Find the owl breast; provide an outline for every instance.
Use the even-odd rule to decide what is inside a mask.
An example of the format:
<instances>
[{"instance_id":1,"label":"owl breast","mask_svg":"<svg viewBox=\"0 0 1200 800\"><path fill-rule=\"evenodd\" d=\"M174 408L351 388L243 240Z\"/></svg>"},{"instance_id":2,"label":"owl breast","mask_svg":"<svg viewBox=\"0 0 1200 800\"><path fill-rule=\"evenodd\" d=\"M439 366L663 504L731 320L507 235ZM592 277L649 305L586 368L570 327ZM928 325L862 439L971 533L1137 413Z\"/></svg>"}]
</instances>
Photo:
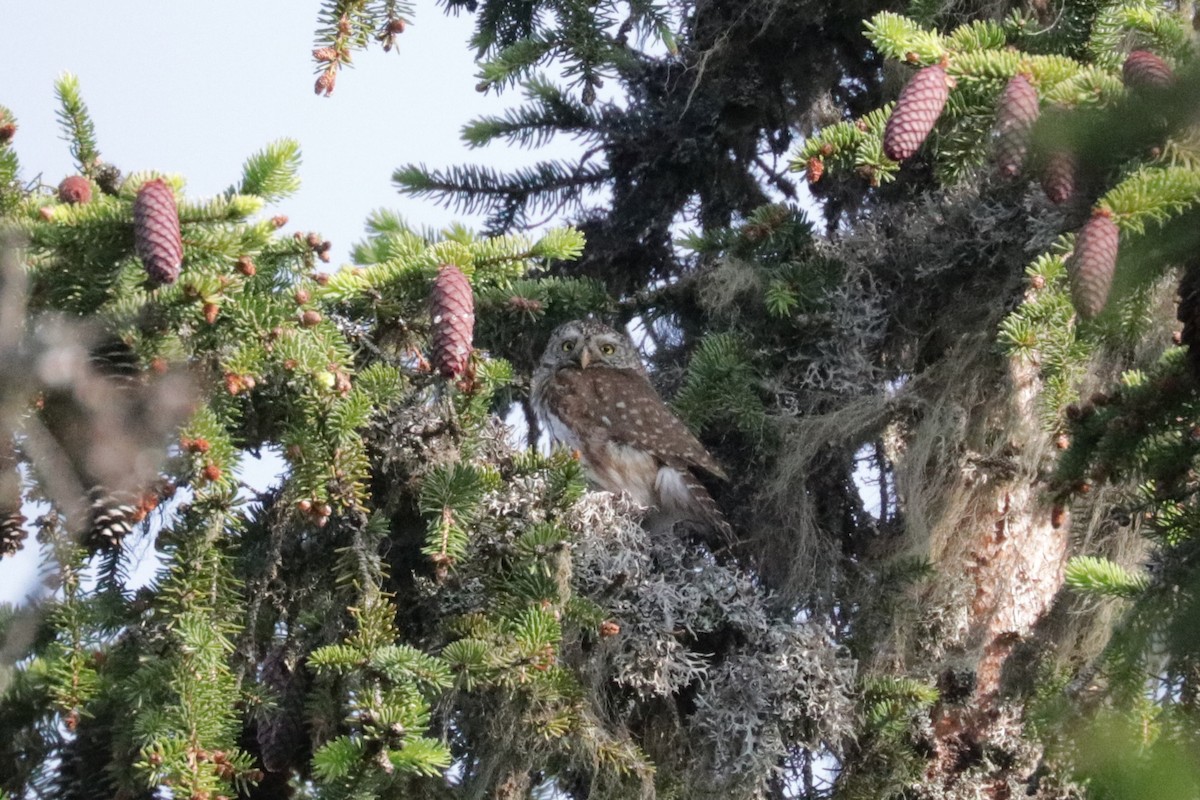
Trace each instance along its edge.
<instances>
[{"instance_id":1,"label":"owl breast","mask_svg":"<svg viewBox=\"0 0 1200 800\"><path fill-rule=\"evenodd\" d=\"M626 445L610 442L604 443L605 455L599 458L585 458L585 464L591 480L606 491L626 494L638 505L648 508L657 506L660 502L656 488L660 467L657 460L653 455Z\"/></svg>"},{"instance_id":2,"label":"owl breast","mask_svg":"<svg viewBox=\"0 0 1200 800\"><path fill-rule=\"evenodd\" d=\"M643 449L616 441L611 434L612 421L607 414L597 413L594 406L599 397L590 379L577 370L559 372L536 381L533 390L533 404L551 441L579 452L588 480L605 491L627 494L634 502L644 507L653 507L659 503L656 487L660 462L655 455Z\"/></svg>"},{"instance_id":3,"label":"owl breast","mask_svg":"<svg viewBox=\"0 0 1200 800\"><path fill-rule=\"evenodd\" d=\"M607 436L582 436L545 404L540 404L537 408L544 427L552 442L579 452L588 479L601 489L618 494L623 492L639 505L649 507L657 505L658 499L655 488L659 469L658 459L648 452L613 441Z\"/></svg>"}]
</instances>

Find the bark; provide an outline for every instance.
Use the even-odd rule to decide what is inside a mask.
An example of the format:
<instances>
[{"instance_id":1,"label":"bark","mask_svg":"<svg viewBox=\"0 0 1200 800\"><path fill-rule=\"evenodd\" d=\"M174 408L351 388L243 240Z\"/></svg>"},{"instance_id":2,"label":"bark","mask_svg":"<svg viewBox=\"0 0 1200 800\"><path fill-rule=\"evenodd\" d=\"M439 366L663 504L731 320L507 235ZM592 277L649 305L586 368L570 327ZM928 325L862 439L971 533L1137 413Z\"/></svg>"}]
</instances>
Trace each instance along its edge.
<instances>
[{"instance_id":1,"label":"bark","mask_svg":"<svg viewBox=\"0 0 1200 800\"><path fill-rule=\"evenodd\" d=\"M1039 387L1035 366L1011 361L1008 372L1009 391L998 394L996 409L1009 436L1009 448L1017 453L1007 467L965 474L958 490L969 492L971 497L951 524L958 530L941 553L932 554L942 575L962 576L957 596L966 603L958 639L948 651L939 679L943 696L932 712L933 757L927 774L929 790L939 786L946 796L977 796L1007 798L1033 774L1040 752L1022 736L1020 707L1005 703L1002 677L1006 662L1019 644L1028 639L1062 585L1070 528L1045 495L1038 477L1050 453L1048 436L1039 423L1036 404Z\"/></svg>"}]
</instances>

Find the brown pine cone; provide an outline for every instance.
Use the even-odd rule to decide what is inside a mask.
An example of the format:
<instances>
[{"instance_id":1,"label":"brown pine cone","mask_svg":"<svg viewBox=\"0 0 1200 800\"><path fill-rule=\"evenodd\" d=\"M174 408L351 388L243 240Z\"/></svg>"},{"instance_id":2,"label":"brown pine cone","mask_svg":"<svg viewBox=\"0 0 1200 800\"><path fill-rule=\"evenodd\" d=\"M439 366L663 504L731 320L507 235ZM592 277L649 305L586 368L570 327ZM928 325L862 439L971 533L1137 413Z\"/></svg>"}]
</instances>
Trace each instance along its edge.
<instances>
[{"instance_id":1,"label":"brown pine cone","mask_svg":"<svg viewBox=\"0 0 1200 800\"><path fill-rule=\"evenodd\" d=\"M1028 152L1033 127L1039 117L1040 109L1037 92L1026 76L1018 74L1008 82L998 101L995 132L996 140L996 159L999 172L1003 177L1012 178L1020 174Z\"/></svg>"},{"instance_id":2,"label":"brown pine cone","mask_svg":"<svg viewBox=\"0 0 1200 800\"><path fill-rule=\"evenodd\" d=\"M473 328L475 319L472 287L466 277L455 265L443 263L434 281L430 296L432 330L431 351L431 363L438 373L447 378L460 376L466 368L469 356L472 350Z\"/></svg>"},{"instance_id":3,"label":"brown pine cone","mask_svg":"<svg viewBox=\"0 0 1200 800\"><path fill-rule=\"evenodd\" d=\"M0 437L0 558L13 554L20 550L27 535L23 525L26 519L21 513L22 501L21 480L14 443L11 436Z\"/></svg>"},{"instance_id":4,"label":"brown pine cone","mask_svg":"<svg viewBox=\"0 0 1200 800\"><path fill-rule=\"evenodd\" d=\"M0 508L0 558L15 554L23 547L23 543L27 535L24 525L26 518L18 508Z\"/></svg>"},{"instance_id":5,"label":"brown pine cone","mask_svg":"<svg viewBox=\"0 0 1200 800\"><path fill-rule=\"evenodd\" d=\"M91 519L84 542L90 552L94 552L118 549L135 524L135 520L146 516L140 512L141 498L129 492L110 493L101 488L95 488L89 494Z\"/></svg>"},{"instance_id":6,"label":"brown pine cone","mask_svg":"<svg viewBox=\"0 0 1200 800\"><path fill-rule=\"evenodd\" d=\"M1074 252L1067 263L1073 302L1080 315L1088 318L1096 316L1105 308L1115 271L1119 245L1119 231L1109 212L1099 208L1077 233Z\"/></svg>"},{"instance_id":7,"label":"brown pine cone","mask_svg":"<svg viewBox=\"0 0 1200 800\"><path fill-rule=\"evenodd\" d=\"M903 90L888 120L883 137L883 152L892 160L901 161L915 154L933 129L946 104L949 95L950 79L942 66L934 65L919 70Z\"/></svg>"},{"instance_id":8,"label":"brown pine cone","mask_svg":"<svg viewBox=\"0 0 1200 800\"><path fill-rule=\"evenodd\" d=\"M179 276L183 254L179 220L175 197L170 185L161 179L148 180L139 190L133 205L135 248L151 280L159 284L172 284Z\"/></svg>"}]
</instances>

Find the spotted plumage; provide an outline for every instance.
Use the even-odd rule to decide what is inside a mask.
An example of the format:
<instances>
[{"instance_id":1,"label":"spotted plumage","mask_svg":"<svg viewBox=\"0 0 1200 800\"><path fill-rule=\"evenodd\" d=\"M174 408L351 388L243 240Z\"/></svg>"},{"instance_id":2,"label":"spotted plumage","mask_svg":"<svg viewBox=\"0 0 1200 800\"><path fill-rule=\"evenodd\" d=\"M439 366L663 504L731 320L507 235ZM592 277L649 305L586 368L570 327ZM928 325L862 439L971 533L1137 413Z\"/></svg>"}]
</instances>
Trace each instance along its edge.
<instances>
[{"instance_id":1,"label":"spotted plumage","mask_svg":"<svg viewBox=\"0 0 1200 800\"><path fill-rule=\"evenodd\" d=\"M663 402L652 385L633 345L625 335L590 319L563 324L553 332L532 381L532 404L553 441L578 451L591 481L603 490L626 494L638 504L655 510L655 516L671 524L681 521L706 527L728 537L730 528L696 474L702 472L723 479L725 473L690 431Z\"/></svg>"}]
</instances>

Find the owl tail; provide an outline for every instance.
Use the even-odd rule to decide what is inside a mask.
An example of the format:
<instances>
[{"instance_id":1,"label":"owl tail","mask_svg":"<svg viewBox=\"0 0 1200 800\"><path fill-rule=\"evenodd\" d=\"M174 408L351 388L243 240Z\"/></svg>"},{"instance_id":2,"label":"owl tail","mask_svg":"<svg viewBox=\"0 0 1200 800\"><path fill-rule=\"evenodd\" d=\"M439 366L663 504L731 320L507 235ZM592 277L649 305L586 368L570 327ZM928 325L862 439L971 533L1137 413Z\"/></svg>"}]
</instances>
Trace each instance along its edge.
<instances>
[{"instance_id":1,"label":"owl tail","mask_svg":"<svg viewBox=\"0 0 1200 800\"><path fill-rule=\"evenodd\" d=\"M689 470L663 466L659 471L656 482L659 496L662 500L663 511L676 521L699 526L707 533L714 534L721 545L729 545L735 542L733 529L706 488Z\"/></svg>"}]
</instances>

